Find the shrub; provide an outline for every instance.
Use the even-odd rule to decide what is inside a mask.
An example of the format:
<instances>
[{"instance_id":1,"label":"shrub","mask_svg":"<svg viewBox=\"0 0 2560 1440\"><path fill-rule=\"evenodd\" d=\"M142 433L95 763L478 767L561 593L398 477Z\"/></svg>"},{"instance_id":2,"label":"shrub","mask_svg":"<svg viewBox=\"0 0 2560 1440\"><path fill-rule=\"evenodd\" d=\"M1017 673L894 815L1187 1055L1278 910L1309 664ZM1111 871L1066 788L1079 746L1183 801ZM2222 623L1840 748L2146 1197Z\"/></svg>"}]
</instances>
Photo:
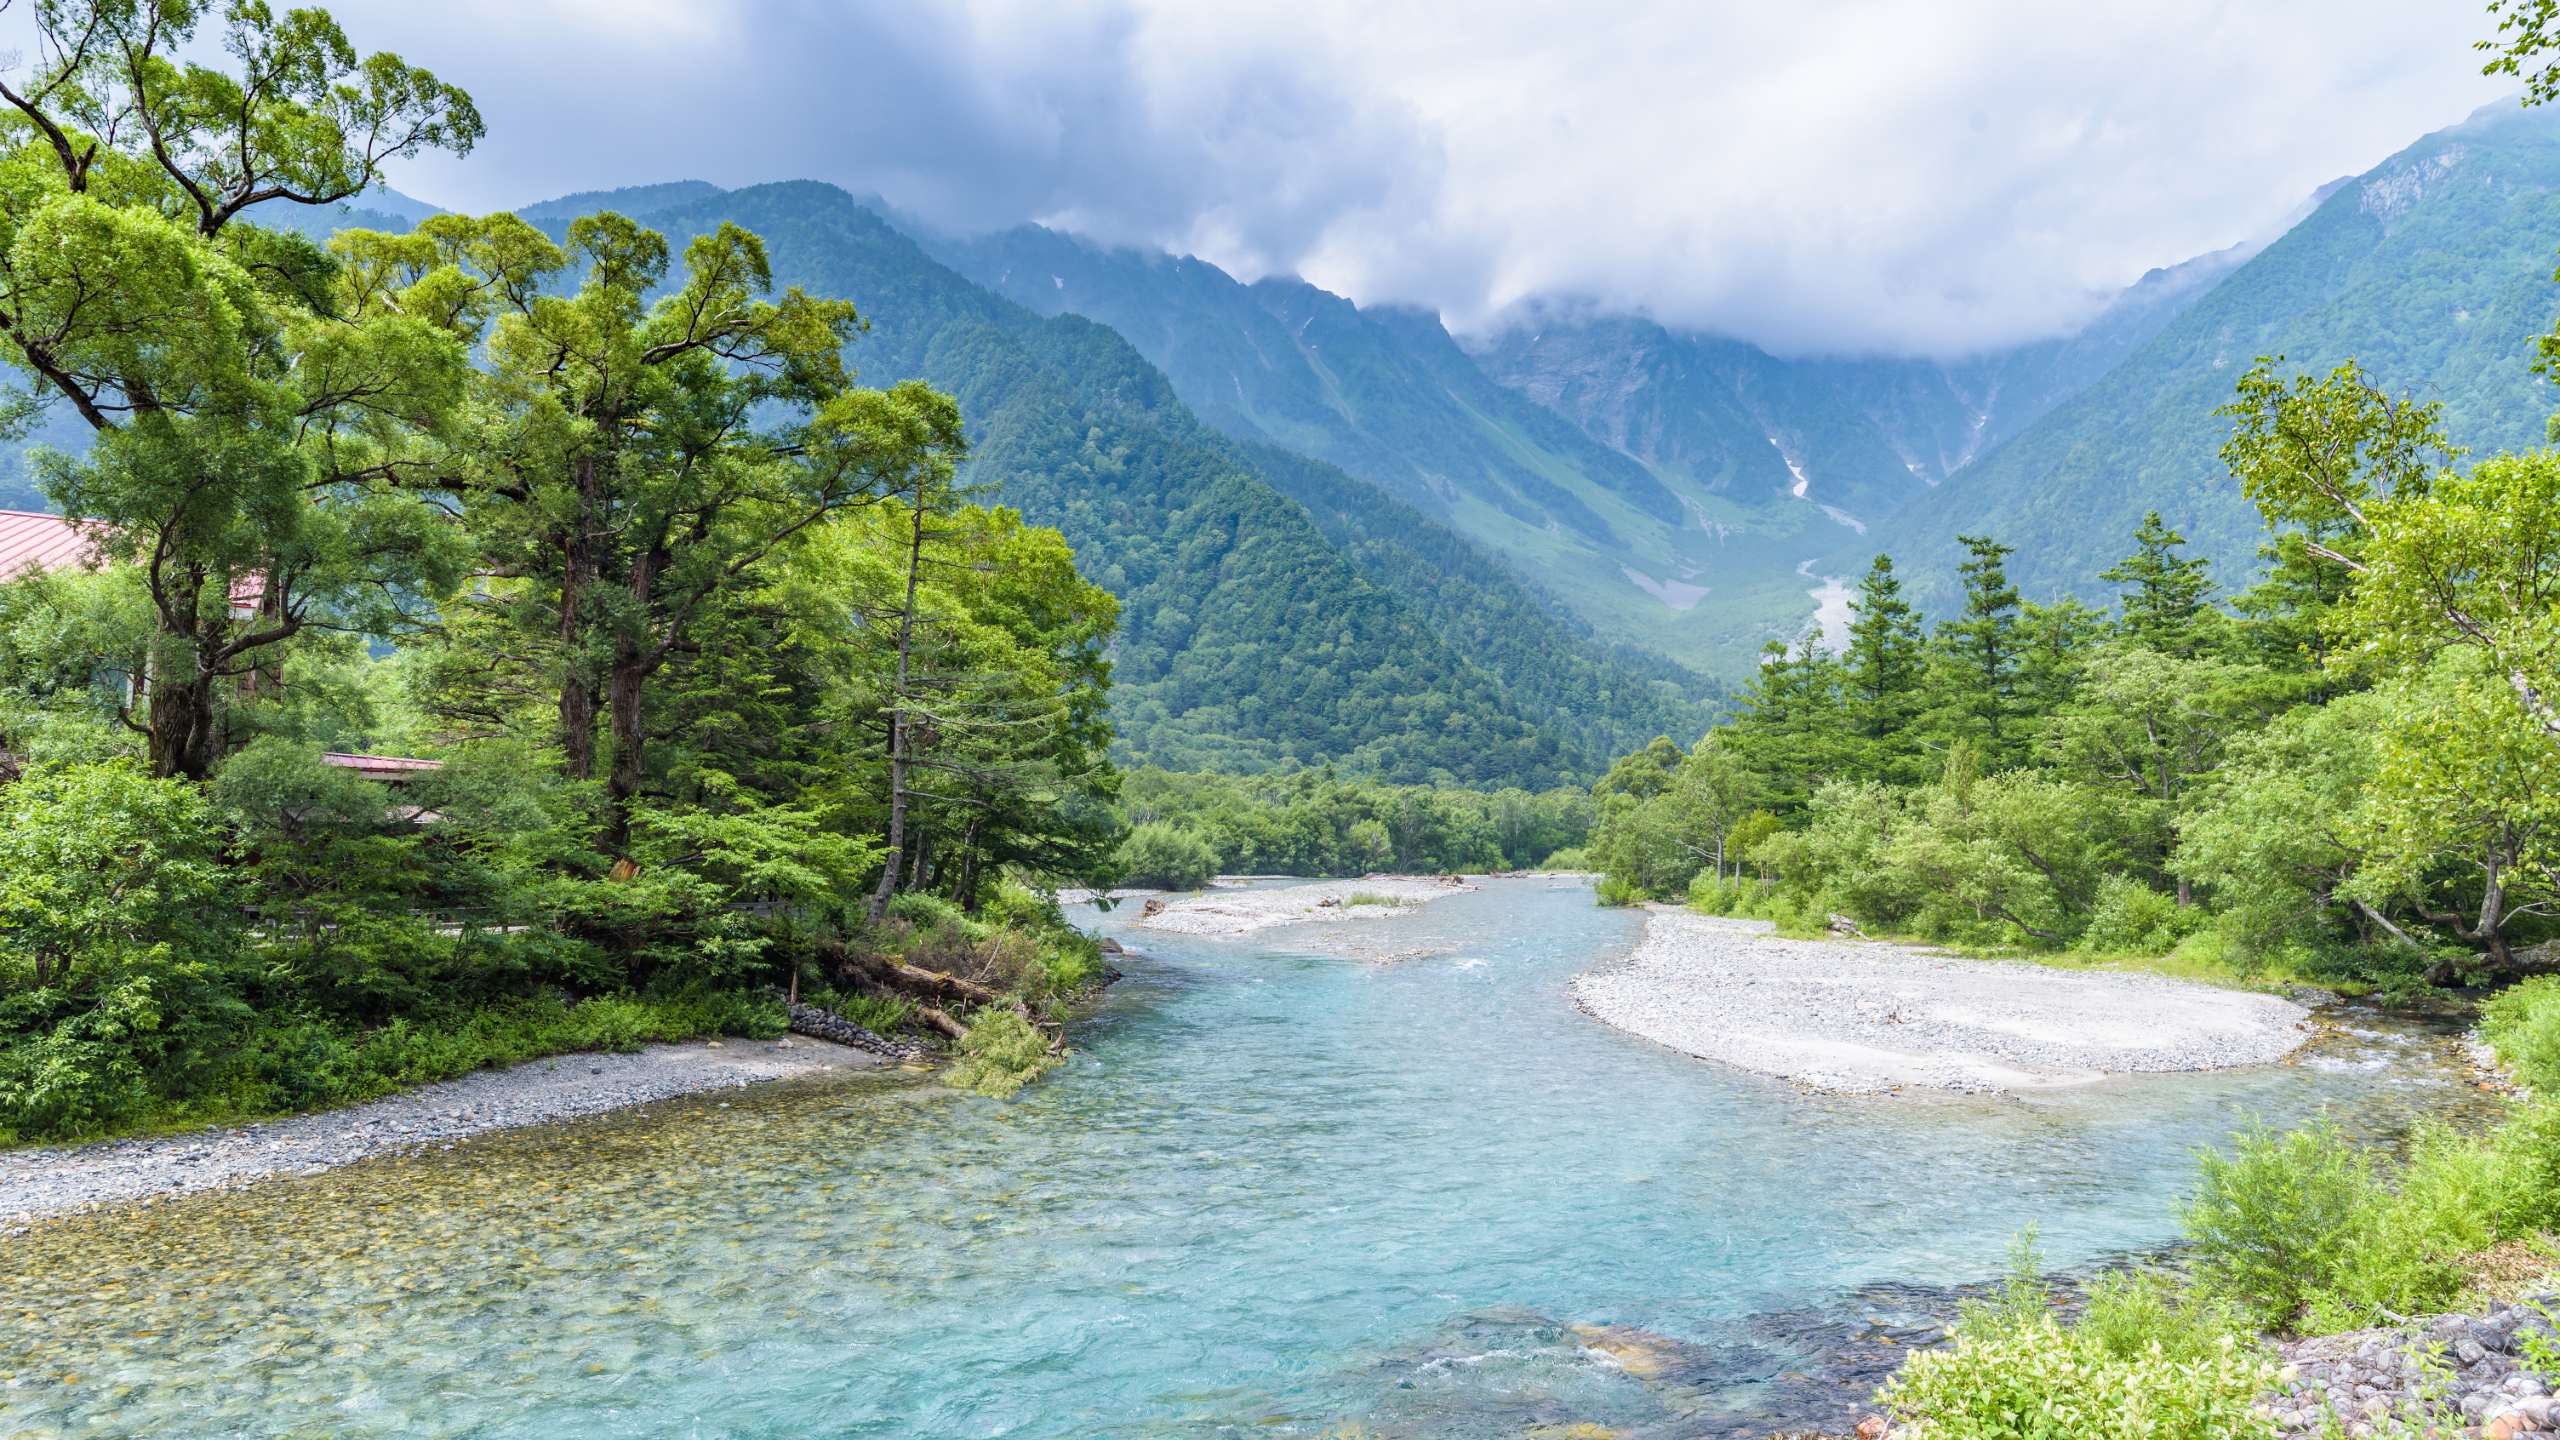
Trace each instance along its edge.
<instances>
[{"instance_id":1,"label":"shrub","mask_svg":"<svg viewBox=\"0 0 2560 1440\"><path fill-rule=\"evenodd\" d=\"M1343 898L1340 905L1344 908L1371 907L1395 907L1409 903L1397 897L1370 891L1355 891Z\"/></svg>"},{"instance_id":2,"label":"shrub","mask_svg":"<svg viewBox=\"0 0 2560 1440\"><path fill-rule=\"evenodd\" d=\"M1119 856L1128 885L1184 891L1201 888L1217 871L1220 858L1208 842L1193 832L1165 821L1152 821L1134 827L1122 844Z\"/></svg>"},{"instance_id":3,"label":"shrub","mask_svg":"<svg viewBox=\"0 0 2560 1440\"><path fill-rule=\"evenodd\" d=\"M2210 1150L2201 1160L2198 1190L2184 1211L2184 1229L2197 1250L2196 1274L2208 1291L2233 1304L2256 1327L2273 1330L2292 1323L2315 1295L2334 1287L2348 1251L2361 1238L2380 1197L2370 1164L2326 1118L2303 1129L2278 1136L2260 1127L2240 1136L2232 1156Z\"/></svg>"},{"instance_id":4,"label":"shrub","mask_svg":"<svg viewBox=\"0 0 2560 1440\"><path fill-rule=\"evenodd\" d=\"M2078 1325L2066 1329L2052 1314L2027 1247L1998 1303L1969 1307L1955 1328L1952 1347L1913 1354L1878 1397L1920 1440L2235 1440L2276 1435L2273 1419L2257 1412L2255 1401L2278 1379L2274 1361L2239 1334L2224 1311L2180 1303L2163 1283L2149 1276L2103 1277L2090 1291L2088 1311Z\"/></svg>"},{"instance_id":5,"label":"shrub","mask_svg":"<svg viewBox=\"0 0 2560 1440\"><path fill-rule=\"evenodd\" d=\"M2544 1096L2560 1098L2560 976L2542 976L2519 983L2493 997L2483 1009L2480 1030L2483 1039L2523 1085Z\"/></svg>"},{"instance_id":6,"label":"shrub","mask_svg":"<svg viewBox=\"0 0 2560 1440\"><path fill-rule=\"evenodd\" d=\"M1614 875L1604 875L1595 884L1595 896L1598 904L1607 907L1622 907L1640 904L1648 898L1645 893L1631 882Z\"/></svg>"},{"instance_id":7,"label":"shrub","mask_svg":"<svg viewBox=\"0 0 2560 1440\"><path fill-rule=\"evenodd\" d=\"M967 1033L959 1043L960 1057L948 1073L950 1084L992 1097L1007 1098L1055 1062L1046 1038L1039 1029L1008 1008L984 1007L972 1015Z\"/></svg>"},{"instance_id":8,"label":"shrub","mask_svg":"<svg viewBox=\"0 0 2560 1440\"><path fill-rule=\"evenodd\" d=\"M1537 868L1543 871L1574 872L1588 871L1591 867L1588 851L1585 847L1575 846L1557 850L1546 857Z\"/></svg>"},{"instance_id":9,"label":"shrub","mask_svg":"<svg viewBox=\"0 0 2560 1440\"><path fill-rule=\"evenodd\" d=\"M2080 937L2078 948L2094 954L2161 955L2171 951L2200 925L2201 910L2178 905L2174 896L2156 891L2128 877L2110 874L2099 882L2087 926Z\"/></svg>"}]
</instances>

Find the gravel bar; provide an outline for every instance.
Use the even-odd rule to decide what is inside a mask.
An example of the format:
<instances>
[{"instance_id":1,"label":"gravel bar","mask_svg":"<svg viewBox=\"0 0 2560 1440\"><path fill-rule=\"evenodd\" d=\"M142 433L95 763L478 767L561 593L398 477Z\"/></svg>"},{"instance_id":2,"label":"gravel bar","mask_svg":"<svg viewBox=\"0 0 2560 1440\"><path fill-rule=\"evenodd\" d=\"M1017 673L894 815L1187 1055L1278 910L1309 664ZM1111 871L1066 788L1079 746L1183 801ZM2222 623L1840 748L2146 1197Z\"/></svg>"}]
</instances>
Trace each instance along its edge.
<instances>
[{"instance_id":1,"label":"gravel bar","mask_svg":"<svg viewBox=\"0 0 2560 1440\"><path fill-rule=\"evenodd\" d=\"M869 1069L889 1062L865 1052L801 1036L771 1041L731 1040L655 1046L630 1053L569 1054L481 1072L351 1107L242 1126L70 1147L0 1151L0 1229L19 1227L34 1219L164 1195L234 1187L277 1175L314 1173L378 1155L498 1130L588 1116L671 1098L800 1077Z\"/></svg>"},{"instance_id":2,"label":"gravel bar","mask_svg":"<svg viewBox=\"0 0 2560 1440\"><path fill-rule=\"evenodd\" d=\"M1874 942L1797 941L1777 937L1769 924L1665 911L1652 915L1641 943L1626 957L1578 976L1571 987L1579 1008L1609 1025L1694 1056L1826 1091L1869 1094L1908 1088L1993 1092L2081 1083L2119 1074L2209 1070L2276 1062L2310 1038L2306 1008L2282 998L2139 974L1964 959Z\"/></svg>"},{"instance_id":3,"label":"gravel bar","mask_svg":"<svg viewBox=\"0 0 2560 1440\"><path fill-rule=\"evenodd\" d=\"M1372 876L1354 880L1320 881L1274 888L1223 889L1149 905L1139 923L1148 928L1204 937L1230 938L1277 926L1393 917L1417 905L1478 888L1455 876ZM1359 896L1365 903L1346 903Z\"/></svg>"}]
</instances>

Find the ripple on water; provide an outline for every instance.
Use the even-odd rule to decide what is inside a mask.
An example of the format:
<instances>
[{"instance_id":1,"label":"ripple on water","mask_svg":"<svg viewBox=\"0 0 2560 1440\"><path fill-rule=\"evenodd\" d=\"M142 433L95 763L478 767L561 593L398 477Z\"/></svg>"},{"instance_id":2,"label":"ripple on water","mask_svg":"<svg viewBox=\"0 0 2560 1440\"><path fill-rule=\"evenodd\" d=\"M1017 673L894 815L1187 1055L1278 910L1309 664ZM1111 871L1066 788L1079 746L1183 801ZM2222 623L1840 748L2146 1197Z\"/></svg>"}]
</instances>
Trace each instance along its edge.
<instances>
[{"instance_id":1,"label":"ripple on water","mask_svg":"<svg viewBox=\"0 0 2560 1440\"><path fill-rule=\"evenodd\" d=\"M1632 938L1636 919L1534 880L1499 883L1363 929L1363 948L1460 956L1386 965L1274 943L1149 938L1060 1076L1001 1104L897 1075L735 1093L44 1227L0 1244L0 1436L1070 1436L1315 1435L1354 1424L1383 1439L1511 1434L1594 1421L1634 1435L1751 1433L1777 1423L1833 1422L1954 1300L1901 1282L1986 1278L2017 1227L2035 1219L2063 1265L2162 1243L2191 1152L2254 1113L2281 1122L2329 1103L2383 1138L2457 1094L2433 1070L2447 1047L2366 1021L2330 1047L2378 1046L2413 1058L2386 1071L2293 1066L2129 1081L2012 1099L1902 1103L1806 1096L1638 1043L1572 1011L1564 982Z\"/></svg>"}]
</instances>

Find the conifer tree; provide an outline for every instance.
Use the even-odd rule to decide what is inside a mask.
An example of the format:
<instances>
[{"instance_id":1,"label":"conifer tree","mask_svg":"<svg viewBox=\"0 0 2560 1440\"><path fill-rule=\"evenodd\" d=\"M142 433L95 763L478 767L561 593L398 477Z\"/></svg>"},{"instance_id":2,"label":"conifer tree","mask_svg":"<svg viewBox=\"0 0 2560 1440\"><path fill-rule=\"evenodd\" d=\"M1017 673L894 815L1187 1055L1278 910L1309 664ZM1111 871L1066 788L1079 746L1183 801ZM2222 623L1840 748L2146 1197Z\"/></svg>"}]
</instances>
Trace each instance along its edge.
<instances>
[{"instance_id":1,"label":"conifer tree","mask_svg":"<svg viewBox=\"0 0 2560 1440\"><path fill-rule=\"evenodd\" d=\"M2122 621L2124 632L2143 646L2184 657L2193 657L2202 643L2207 601L2212 589L2205 559L2181 556L2187 539L2168 527L2157 510L2149 511L2135 533L2136 550L2099 576L2120 586Z\"/></svg>"}]
</instances>

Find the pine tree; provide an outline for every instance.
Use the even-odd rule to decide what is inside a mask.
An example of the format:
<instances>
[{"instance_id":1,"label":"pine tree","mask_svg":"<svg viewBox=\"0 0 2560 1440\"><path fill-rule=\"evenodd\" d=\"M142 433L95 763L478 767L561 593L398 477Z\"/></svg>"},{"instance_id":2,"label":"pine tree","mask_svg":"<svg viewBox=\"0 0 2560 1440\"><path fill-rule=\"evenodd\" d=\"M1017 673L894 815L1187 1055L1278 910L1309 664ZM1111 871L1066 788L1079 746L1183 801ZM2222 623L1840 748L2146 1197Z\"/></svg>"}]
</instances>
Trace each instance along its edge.
<instances>
[{"instance_id":1,"label":"pine tree","mask_svg":"<svg viewBox=\"0 0 2560 1440\"><path fill-rule=\"evenodd\" d=\"M2015 549L1984 536L1958 536L1972 557L1959 567L1966 599L1962 617L1943 623L1937 631L1937 663L1931 676L1936 726L1951 738L1976 740L1985 761L1995 767L2006 762L2023 741L2017 721L2016 683L2021 660L2018 632L2021 596L2006 574L2005 560Z\"/></svg>"},{"instance_id":2,"label":"pine tree","mask_svg":"<svg viewBox=\"0 0 2560 1440\"><path fill-rule=\"evenodd\" d=\"M2165 525L2159 511L2148 512L2135 534L2136 550L2099 577L2120 586L2123 631L2145 647L2190 658L2200 648L2211 585L2205 560L2181 556L2187 539Z\"/></svg>"},{"instance_id":3,"label":"pine tree","mask_svg":"<svg viewBox=\"0 0 2560 1440\"><path fill-rule=\"evenodd\" d=\"M1889 555L1877 555L1852 604L1853 616L1844 660L1846 694L1855 731L1866 744L1869 769L1902 779L1906 761L1917 752L1909 727L1919 710L1925 673L1924 637L1916 610L1906 601Z\"/></svg>"}]
</instances>

